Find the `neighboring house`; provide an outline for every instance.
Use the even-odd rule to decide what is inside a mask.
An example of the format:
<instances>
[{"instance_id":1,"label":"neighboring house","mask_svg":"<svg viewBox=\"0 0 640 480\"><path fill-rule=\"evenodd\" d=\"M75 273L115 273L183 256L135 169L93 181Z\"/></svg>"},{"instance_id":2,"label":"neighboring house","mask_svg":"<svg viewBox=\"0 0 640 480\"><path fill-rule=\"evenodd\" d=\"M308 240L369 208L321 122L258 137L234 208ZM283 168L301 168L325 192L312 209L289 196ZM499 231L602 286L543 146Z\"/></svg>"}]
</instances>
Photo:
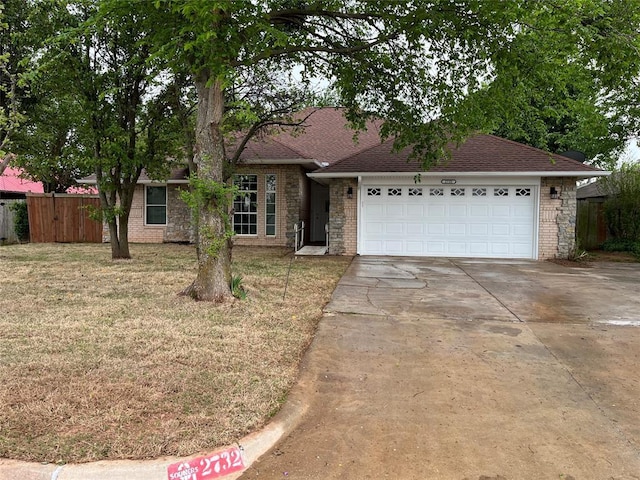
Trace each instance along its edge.
<instances>
[{"instance_id":1,"label":"neighboring house","mask_svg":"<svg viewBox=\"0 0 640 480\"><path fill-rule=\"evenodd\" d=\"M43 186L40 182L35 182L21 178L22 170L14 168L7 167L0 177L0 245L15 243L19 240L15 231L15 214L12 208L13 204L17 202L24 202L27 193L39 193L43 192Z\"/></svg>"},{"instance_id":2,"label":"neighboring house","mask_svg":"<svg viewBox=\"0 0 640 480\"><path fill-rule=\"evenodd\" d=\"M23 171L17 168L7 167L0 177L0 199L25 199L27 193L43 193L43 186L41 182L35 182L27 179L21 178Z\"/></svg>"},{"instance_id":3,"label":"neighboring house","mask_svg":"<svg viewBox=\"0 0 640 480\"><path fill-rule=\"evenodd\" d=\"M576 202L576 180L607 174L574 160L490 135L475 135L453 151L451 157L424 173L417 162L409 161L409 151L392 152L392 140L380 143L378 125L372 124L354 140L354 132L348 129L340 109L322 108L315 111L305 122L306 128L299 132L283 132L250 141L240 158L233 180L245 194L234 202L233 224L235 245L261 245L294 246L294 225L304 221L306 241L318 243L325 242L325 224L329 232L329 253L339 255L398 255L539 259L568 256L575 246ZM186 171L175 171L166 183L156 183L143 176L134 200L128 238L133 242L192 241L189 211L179 198L179 189L187 186Z\"/></svg>"}]
</instances>

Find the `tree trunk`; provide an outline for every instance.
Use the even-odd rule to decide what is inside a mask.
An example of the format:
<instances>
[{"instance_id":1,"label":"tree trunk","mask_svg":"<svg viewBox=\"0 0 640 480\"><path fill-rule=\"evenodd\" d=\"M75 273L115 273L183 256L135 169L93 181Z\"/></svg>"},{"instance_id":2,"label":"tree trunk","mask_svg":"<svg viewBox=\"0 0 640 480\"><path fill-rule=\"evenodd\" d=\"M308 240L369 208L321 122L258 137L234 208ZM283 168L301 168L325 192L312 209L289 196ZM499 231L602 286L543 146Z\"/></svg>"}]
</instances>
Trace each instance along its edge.
<instances>
[{"instance_id":1,"label":"tree trunk","mask_svg":"<svg viewBox=\"0 0 640 480\"><path fill-rule=\"evenodd\" d=\"M227 237L225 215L229 214L228 202L222 202L214 198L199 207L197 244L198 248L198 273L193 283L182 293L198 300L220 303L232 298L230 287L231 279L231 240ZM199 179L221 183L225 181L223 172L226 159L223 136L220 128L223 116L224 104L222 84L218 79L208 85L209 73L205 71L199 74L195 81L198 97L198 111L196 127L195 161Z\"/></svg>"},{"instance_id":2,"label":"tree trunk","mask_svg":"<svg viewBox=\"0 0 640 480\"><path fill-rule=\"evenodd\" d=\"M2 175L9 164L16 156L11 153L9 153L0 159L0 175Z\"/></svg>"},{"instance_id":3,"label":"tree trunk","mask_svg":"<svg viewBox=\"0 0 640 480\"><path fill-rule=\"evenodd\" d=\"M119 259L131 259L129 248L128 235L128 224L133 194L139 173L130 184L121 190L124 193L119 200L123 211L120 215L109 215L107 218L107 223L109 230L112 260ZM102 212L111 212L117 205L118 201L118 197L114 191L108 192L104 191L101 185L103 174L101 167L96 167L96 175Z\"/></svg>"}]
</instances>

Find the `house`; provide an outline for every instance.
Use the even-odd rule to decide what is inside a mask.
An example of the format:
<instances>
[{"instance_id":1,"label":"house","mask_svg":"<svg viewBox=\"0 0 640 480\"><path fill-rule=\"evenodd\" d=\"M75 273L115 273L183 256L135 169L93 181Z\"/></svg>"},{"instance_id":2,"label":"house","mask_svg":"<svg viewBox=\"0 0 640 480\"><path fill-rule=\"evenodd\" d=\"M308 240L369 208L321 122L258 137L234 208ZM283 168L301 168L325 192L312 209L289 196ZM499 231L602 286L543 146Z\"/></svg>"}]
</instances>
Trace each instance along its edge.
<instances>
[{"instance_id":1,"label":"house","mask_svg":"<svg viewBox=\"0 0 640 480\"><path fill-rule=\"evenodd\" d=\"M0 177L0 199L25 199L27 193L43 193L43 186L41 182L36 182L21 177L23 171L17 168L7 167Z\"/></svg>"},{"instance_id":2,"label":"house","mask_svg":"<svg viewBox=\"0 0 640 480\"><path fill-rule=\"evenodd\" d=\"M338 255L393 255L541 259L568 256L575 245L576 205L576 180L608 174L581 162L490 135L477 134L452 151L451 156L425 173L417 163L409 160L409 149L394 153L391 140L380 143L378 123L369 123L367 131L355 136L347 127L340 108L319 108L308 117L302 132L285 131L251 140L241 155L233 180L244 194L234 201L233 225L236 245L294 246L294 226L304 222L306 241L325 243L325 225L328 225L328 253ZM176 171L165 183L157 183L143 176L134 201L129 228L129 239L133 242L167 242L192 240L189 213L179 198L179 189L186 187L186 171Z\"/></svg>"},{"instance_id":3,"label":"house","mask_svg":"<svg viewBox=\"0 0 640 480\"><path fill-rule=\"evenodd\" d=\"M15 221L16 215L13 209L13 205L19 202L23 202L26 197L27 193L39 193L43 192L43 184L22 178L21 179L22 170L17 168L7 167L0 176L0 245L15 243L19 240L15 230Z\"/></svg>"}]
</instances>

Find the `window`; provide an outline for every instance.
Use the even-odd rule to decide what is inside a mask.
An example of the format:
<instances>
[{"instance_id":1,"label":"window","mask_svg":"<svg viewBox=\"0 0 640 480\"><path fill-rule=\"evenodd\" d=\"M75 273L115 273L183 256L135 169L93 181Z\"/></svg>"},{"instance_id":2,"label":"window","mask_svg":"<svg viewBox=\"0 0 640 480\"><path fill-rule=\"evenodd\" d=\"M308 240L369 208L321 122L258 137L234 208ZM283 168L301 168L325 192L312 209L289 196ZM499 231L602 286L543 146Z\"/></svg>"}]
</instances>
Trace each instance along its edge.
<instances>
[{"instance_id":1,"label":"window","mask_svg":"<svg viewBox=\"0 0 640 480\"><path fill-rule=\"evenodd\" d=\"M473 188L472 191L472 196L486 196L486 188Z\"/></svg>"},{"instance_id":2,"label":"window","mask_svg":"<svg viewBox=\"0 0 640 480\"><path fill-rule=\"evenodd\" d=\"M453 197L460 196L465 196L465 189L463 188L452 188L451 191L451 196L455 196Z\"/></svg>"},{"instance_id":3,"label":"window","mask_svg":"<svg viewBox=\"0 0 640 480\"><path fill-rule=\"evenodd\" d=\"M265 206L266 210L265 223L265 231L267 236L272 236L276 235L276 174L267 174L265 177Z\"/></svg>"},{"instance_id":4,"label":"window","mask_svg":"<svg viewBox=\"0 0 640 480\"><path fill-rule=\"evenodd\" d=\"M430 196L443 196L444 194L444 189L442 188L430 188L429 193Z\"/></svg>"},{"instance_id":5,"label":"window","mask_svg":"<svg viewBox=\"0 0 640 480\"><path fill-rule=\"evenodd\" d=\"M402 194L402 189L400 188L389 188L388 191L388 196L401 196Z\"/></svg>"},{"instance_id":6,"label":"window","mask_svg":"<svg viewBox=\"0 0 640 480\"><path fill-rule=\"evenodd\" d=\"M509 192L509 189L507 188L494 188L494 196L499 197L503 197L508 196Z\"/></svg>"},{"instance_id":7,"label":"window","mask_svg":"<svg viewBox=\"0 0 640 480\"><path fill-rule=\"evenodd\" d=\"M531 189L529 188L516 188L516 195L517 197L530 196L531 194Z\"/></svg>"},{"instance_id":8,"label":"window","mask_svg":"<svg viewBox=\"0 0 640 480\"><path fill-rule=\"evenodd\" d=\"M411 196L421 196L423 195L423 191L422 188L417 187L415 188L409 188L408 191L408 195Z\"/></svg>"},{"instance_id":9,"label":"window","mask_svg":"<svg viewBox=\"0 0 640 480\"><path fill-rule=\"evenodd\" d=\"M381 196L381 189L376 187L372 188L367 188L367 196Z\"/></svg>"},{"instance_id":10,"label":"window","mask_svg":"<svg viewBox=\"0 0 640 480\"><path fill-rule=\"evenodd\" d=\"M166 186L146 186L145 193L145 201L146 205L145 209L146 221L146 225L166 225L167 195L167 191Z\"/></svg>"},{"instance_id":11,"label":"window","mask_svg":"<svg viewBox=\"0 0 640 480\"><path fill-rule=\"evenodd\" d=\"M233 221L234 232L239 235L257 235L257 175L234 175L234 185L238 188L239 192L235 198L233 206L234 210Z\"/></svg>"}]
</instances>

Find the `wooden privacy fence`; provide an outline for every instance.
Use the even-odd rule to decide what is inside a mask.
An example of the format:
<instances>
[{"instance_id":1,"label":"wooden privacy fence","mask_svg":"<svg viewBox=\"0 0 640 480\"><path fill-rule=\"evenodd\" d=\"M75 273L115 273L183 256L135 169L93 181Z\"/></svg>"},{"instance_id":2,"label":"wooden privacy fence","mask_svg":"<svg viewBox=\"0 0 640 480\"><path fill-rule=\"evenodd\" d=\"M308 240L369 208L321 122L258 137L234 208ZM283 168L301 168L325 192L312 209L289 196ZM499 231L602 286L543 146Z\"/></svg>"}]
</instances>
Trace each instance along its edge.
<instances>
[{"instance_id":1,"label":"wooden privacy fence","mask_svg":"<svg viewBox=\"0 0 640 480\"><path fill-rule=\"evenodd\" d=\"M607 229L604 214L604 205L603 201L591 201L586 199L584 200L579 200L577 206L576 233L576 239L579 247L586 250L595 249L599 248L607 239Z\"/></svg>"},{"instance_id":2,"label":"wooden privacy fence","mask_svg":"<svg viewBox=\"0 0 640 480\"><path fill-rule=\"evenodd\" d=\"M0 199L0 245L16 243L19 241L15 231L15 213L11 207L14 204L18 202L24 202L24 200L16 199Z\"/></svg>"},{"instance_id":3,"label":"wooden privacy fence","mask_svg":"<svg viewBox=\"0 0 640 480\"><path fill-rule=\"evenodd\" d=\"M89 218L89 212L91 207L99 208L99 200L98 196L57 194L28 194L27 199L27 204L29 220L30 238L31 242L42 243L60 242L64 243L77 242L102 243L102 224Z\"/></svg>"}]
</instances>

